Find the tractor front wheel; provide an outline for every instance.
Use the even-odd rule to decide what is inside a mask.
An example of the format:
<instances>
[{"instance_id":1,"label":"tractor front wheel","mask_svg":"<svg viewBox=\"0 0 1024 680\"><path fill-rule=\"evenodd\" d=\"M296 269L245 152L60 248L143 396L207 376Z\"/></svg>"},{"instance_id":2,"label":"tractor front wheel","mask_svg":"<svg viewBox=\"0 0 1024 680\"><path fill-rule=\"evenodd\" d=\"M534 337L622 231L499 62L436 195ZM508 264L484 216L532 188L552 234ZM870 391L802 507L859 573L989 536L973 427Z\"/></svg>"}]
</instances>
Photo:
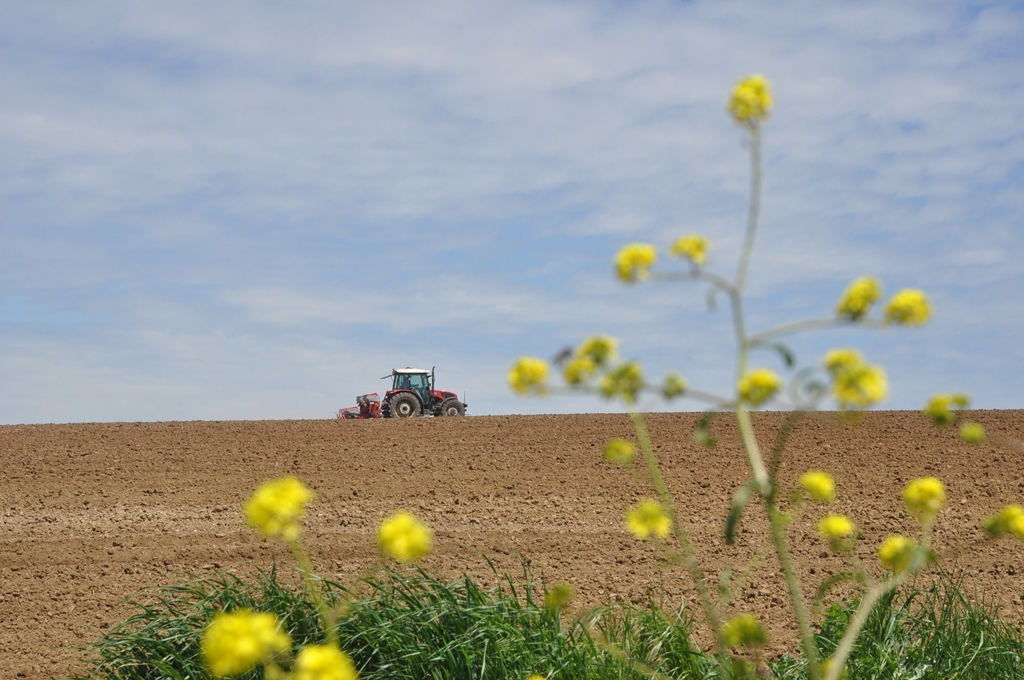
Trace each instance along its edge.
<instances>
[{"instance_id":1,"label":"tractor front wheel","mask_svg":"<svg viewBox=\"0 0 1024 680\"><path fill-rule=\"evenodd\" d=\"M461 416L465 416L465 408L461 402L456 399L449 399L442 403L440 410L440 415L450 417Z\"/></svg>"},{"instance_id":2,"label":"tractor front wheel","mask_svg":"<svg viewBox=\"0 0 1024 680\"><path fill-rule=\"evenodd\" d=\"M420 415L420 404L418 399L412 394L405 393L394 396L391 400L390 405L390 409L393 416L399 418L405 418L416 417Z\"/></svg>"}]
</instances>

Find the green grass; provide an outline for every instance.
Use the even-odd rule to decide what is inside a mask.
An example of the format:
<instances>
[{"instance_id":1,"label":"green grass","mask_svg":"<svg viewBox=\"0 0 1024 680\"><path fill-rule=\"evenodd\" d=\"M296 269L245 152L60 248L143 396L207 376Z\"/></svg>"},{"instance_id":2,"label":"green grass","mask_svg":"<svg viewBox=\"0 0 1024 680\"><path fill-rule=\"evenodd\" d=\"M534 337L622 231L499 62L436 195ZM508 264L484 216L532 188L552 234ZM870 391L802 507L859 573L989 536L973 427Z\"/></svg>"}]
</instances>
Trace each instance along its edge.
<instances>
[{"instance_id":1,"label":"green grass","mask_svg":"<svg viewBox=\"0 0 1024 680\"><path fill-rule=\"evenodd\" d=\"M378 579L360 582L352 591L334 582L324 582L332 603L348 602L347 612L337 624L345 651L353 658L364 680L483 679L525 678L535 672L550 678L593 678L612 680L642 678L603 650L581 623L563 629L561 618L542 608L543 589L526 574L521 586L507 576L501 586L485 590L467 577L446 584L422 571L386 572ZM109 680L204 679L209 677L198 658L199 634L214 612L245 607L277 613L298 645L324 640L316 613L296 585L282 581L274 570L248 583L228 574L195 580L187 584L142 591L148 597L135 602L138 612L102 636L87 651L88 673L79 677ZM678 614L668 616L654 604L645 609L611 607L593 611L588 620L593 630L615 640L625 640L635 657L671 673L699 673L710 661L690 644L691 621ZM257 670L243 677L261 678Z\"/></svg>"},{"instance_id":2,"label":"green grass","mask_svg":"<svg viewBox=\"0 0 1024 680\"><path fill-rule=\"evenodd\" d=\"M467 577L447 584L422 571L389 572L349 589L334 582L324 582L331 602L350 604L338 625L340 637L364 680L480 679L487 680L523 679L534 672L555 679L635 680L645 676L612 656L600 640L611 640L634 659L673 678L719 678L713 659L695 647L691 640L692 622L686 613L662 606L653 597L647 607L611 606L591 611L583 621L566 624L542 607L543 588L526 573L519 583L507 576L499 587L484 589ZM871 617L849 663L851 679L985 679L1024 677L1024 644L1020 631L965 596L962 582L941 574L935 585L926 589L905 588L882 600ZM88 672L80 677L98 680L201 680L209 678L198 659L198 640L203 627L216 610L244 607L276 612L299 645L324 639L315 611L297 587L272 570L249 583L225 574L143 592L135 614L99 638L87 651ZM827 614L818 638L823 655L831 654L856 604L835 605ZM805 678L802 660L786 656L770 665L779 679ZM245 678L261 678L258 669Z\"/></svg>"},{"instance_id":3,"label":"green grass","mask_svg":"<svg viewBox=\"0 0 1024 680\"><path fill-rule=\"evenodd\" d=\"M890 593L882 599L872 612L860 636L847 665L851 680L994 680L1006 678L1024 678L1024 640L1019 629L999 617L995 609L973 600L966 595L962 576L939 573L932 584L923 588L909 586ZM855 601L834 606L828 611L817 641L823 657L829 656L835 649L856 607ZM803 665L799 660L783 659L774 667L779 678L804 678Z\"/></svg>"},{"instance_id":4,"label":"green grass","mask_svg":"<svg viewBox=\"0 0 1024 680\"><path fill-rule=\"evenodd\" d=\"M248 608L274 612L285 622L285 626L297 641L316 639L322 634L313 607L301 594L279 581L277 571L259 575L255 583L247 583L230 574L221 574L214 578L196 579L185 584L144 590L145 599L135 601L136 613L100 637L86 652L89 673L78 677L101 679L192 680L210 678L199 658L199 635L216 611ZM246 679L263 677L258 673L249 673Z\"/></svg>"}]
</instances>

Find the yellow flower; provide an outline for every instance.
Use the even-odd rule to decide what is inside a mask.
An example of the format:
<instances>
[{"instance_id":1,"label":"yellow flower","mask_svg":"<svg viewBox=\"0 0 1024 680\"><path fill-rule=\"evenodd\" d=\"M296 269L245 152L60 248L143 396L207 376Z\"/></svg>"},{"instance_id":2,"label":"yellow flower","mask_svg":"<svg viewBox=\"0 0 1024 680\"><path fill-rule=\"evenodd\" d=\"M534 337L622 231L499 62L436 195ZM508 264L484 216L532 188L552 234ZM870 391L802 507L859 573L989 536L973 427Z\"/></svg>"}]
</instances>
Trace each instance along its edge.
<instances>
[{"instance_id":1,"label":"yellow flower","mask_svg":"<svg viewBox=\"0 0 1024 680\"><path fill-rule=\"evenodd\" d=\"M826 515L817 523L817 529L822 536L827 540L831 541L852 535L855 530L855 526L849 518L843 515Z\"/></svg>"},{"instance_id":2,"label":"yellow flower","mask_svg":"<svg viewBox=\"0 0 1024 680\"><path fill-rule=\"evenodd\" d=\"M721 627L721 638L726 647L735 648L742 647L747 648L761 646L767 643L768 639L767 633L761 624L753 615L744 614L732 618Z\"/></svg>"},{"instance_id":3,"label":"yellow flower","mask_svg":"<svg viewBox=\"0 0 1024 680\"><path fill-rule=\"evenodd\" d=\"M891 298L886 309L886 319L894 323L908 325L921 325L927 322L931 315L931 307L927 297L923 291L916 289L906 289L899 292Z\"/></svg>"},{"instance_id":4,"label":"yellow flower","mask_svg":"<svg viewBox=\"0 0 1024 680\"><path fill-rule=\"evenodd\" d=\"M604 450L604 457L606 461L622 465L632 462L635 454L636 448L632 443L620 438L614 438L607 443Z\"/></svg>"},{"instance_id":5,"label":"yellow flower","mask_svg":"<svg viewBox=\"0 0 1024 680\"><path fill-rule=\"evenodd\" d=\"M897 534L888 537L880 546L878 550L878 556L882 566L895 572L901 572L906 571L917 547L916 541Z\"/></svg>"},{"instance_id":6,"label":"yellow flower","mask_svg":"<svg viewBox=\"0 0 1024 680\"><path fill-rule=\"evenodd\" d=\"M823 660L820 665L821 675L823 678L829 671L835 660L831 657ZM849 676L848 669L844 666L838 675L839 680L848 680Z\"/></svg>"},{"instance_id":7,"label":"yellow flower","mask_svg":"<svg viewBox=\"0 0 1024 680\"><path fill-rule=\"evenodd\" d=\"M844 292L837 306L837 314L855 320L859 319L867 313L871 307L882 295L882 284L876 277L862 277L853 281Z\"/></svg>"},{"instance_id":8,"label":"yellow flower","mask_svg":"<svg viewBox=\"0 0 1024 680\"><path fill-rule=\"evenodd\" d=\"M835 482L832 476L825 472L816 470L812 470L804 473L799 479L799 483L810 496L816 500L825 503L830 503L835 500Z\"/></svg>"},{"instance_id":9,"label":"yellow flower","mask_svg":"<svg viewBox=\"0 0 1024 680\"><path fill-rule=\"evenodd\" d=\"M998 513L985 519L982 526L991 537L997 538L1008 532L1013 533L1019 540L1024 540L1024 509L1019 505L1013 504L1005 507Z\"/></svg>"},{"instance_id":10,"label":"yellow flower","mask_svg":"<svg viewBox=\"0 0 1024 680\"><path fill-rule=\"evenodd\" d=\"M670 400L684 393L687 388L687 380L677 373L671 373L666 376L662 390L662 394L666 399Z\"/></svg>"},{"instance_id":11,"label":"yellow flower","mask_svg":"<svg viewBox=\"0 0 1024 680\"><path fill-rule=\"evenodd\" d=\"M1019 540L1024 541L1024 514L1020 514L1007 521L1007 530L1015 536Z\"/></svg>"},{"instance_id":12,"label":"yellow flower","mask_svg":"<svg viewBox=\"0 0 1024 680\"><path fill-rule=\"evenodd\" d=\"M833 375L832 393L838 405L842 408L864 408L883 400L887 395L888 387L886 375L883 368L865 363L862 353L852 348L839 348L828 351L823 361L824 366Z\"/></svg>"},{"instance_id":13,"label":"yellow flower","mask_svg":"<svg viewBox=\"0 0 1024 680\"><path fill-rule=\"evenodd\" d=\"M838 405L842 408L865 408L886 399L888 387L886 374L881 367L867 364L860 364L846 367L835 372L832 390L833 395Z\"/></svg>"},{"instance_id":14,"label":"yellow flower","mask_svg":"<svg viewBox=\"0 0 1024 680\"><path fill-rule=\"evenodd\" d=\"M651 244L635 243L623 247L616 256L615 260L616 270L619 278L626 283L631 283L647 278L649 274L649 269L655 264L657 257L656 249Z\"/></svg>"},{"instance_id":15,"label":"yellow flower","mask_svg":"<svg viewBox=\"0 0 1024 680\"><path fill-rule=\"evenodd\" d=\"M576 349L575 354L578 357L590 359L599 368L617 357L618 340L606 335L596 335L588 338Z\"/></svg>"},{"instance_id":16,"label":"yellow flower","mask_svg":"<svg viewBox=\"0 0 1024 680\"><path fill-rule=\"evenodd\" d=\"M740 400L748 403L756 407L763 403L773 396L782 387L782 381L775 373L768 369L760 368L748 371L744 377L739 381L738 388Z\"/></svg>"},{"instance_id":17,"label":"yellow flower","mask_svg":"<svg viewBox=\"0 0 1024 680\"><path fill-rule=\"evenodd\" d=\"M772 98L769 88L769 81L761 75L752 75L743 79L735 87L727 107L737 122L753 125L767 118L768 113L772 106Z\"/></svg>"},{"instance_id":18,"label":"yellow flower","mask_svg":"<svg viewBox=\"0 0 1024 680\"><path fill-rule=\"evenodd\" d=\"M966 408L969 404L969 396L962 394L935 394L922 411L930 417L937 426L946 426L955 423L957 417L953 410Z\"/></svg>"},{"instance_id":19,"label":"yellow flower","mask_svg":"<svg viewBox=\"0 0 1024 680\"><path fill-rule=\"evenodd\" d=\"M564 582L555 586L550 590L545 593L544 602L544 608L551 612L556 612L568 605L572 598L574 593L571 584Z\"/></svg>"},{"instance_id":20,"label":"yellow flower","mask_svg":"<svg viewBox=\"0 0 1024 680\"><path fill-rule=\"evenodd\" d=\"M908 483L903 493L903 497L909 512L919 517L935 515L944 506L946 498L946 490L944 484L938 479L934 477L924 477L915 479Z\"/></svg>"},{"instance_id":21,"label":"yellow flower","mask_svg":"<svg viewBox=\"0 0 1024 680\"><path fill-rule=\"evenodd\" d=\"M538 674L533 674L526 679L529 680L545 680L547 679L543 676Z\"/></svg>"},{"instance_id":22,"label":"yellow flower","mask_svg":"<svg viewBox=\"0 0 1024 680\"><path fill-rule=\"evenodd\" d=\"M620 397L629 402L635 401L636 395L644 387L644 378L641 366L635 362L624 362L608 372L600 381L599 388L602 395L606 398Z\"/></svg>"},{"instance_id":23,"label":"yellow flower","mask_svg":"<svg viewBox=\"0 0 1024 680\"><path fill-rule=\"evenodd\" d=\"M572 359L566 366L564 370L564 376L567 383L571 385L579 385L587 381L595 374L597 367L592 359L586 356L578 357Z\"/></svg>"},{"instance_id":24,"label":"yellow flower","mask_svg":"<svg viewBox=\"0 0 1024 680\"><path fill-rule=\"evenodd\" d=\"M924 521L933 518L944 505L946 498L946 490L944 484L938 479L934 477L925 477L916 479L908 483L903 493L903 498L909 512L920 520Z\"/></svg>"},{"instance_id":25,"label":"yellow flower","mask_svg":"<svg viewBox=\"0 0 1024 680\"><path fill-rule=\"evenodd\" d=\"M388 556L402 563L418 560L428 554L432 550L433 537L430 528L412 515L406 512L399 511L383 521L378 530L378 543L383 552Z\"/></svg>"},{"instance_id":26,"label":"yellow flower","mask_svg":"<svg viewBox=\"0 0 1024 680\"><path fill-rule=\"evenodd\" d=\"M683 236L673 243L670 249L670 255L674 257L688 257L695 265L702 265L706 262L707 256L707 252L711 245L709 240L705 236L692 234Z\"/></svg>"},{"instance_id":27,"label":"yellow flower","mask_svg":"<svg viewBox=\"0 0 1024 680\"><path fill-rule=\"evenodd\" d=\"M641 502L633 509L627 512L626 517L627 526L632 533L642 540L649 538L652 534L660 538L665 539L670 535L672 523L670 518L665 512L661 504L656 501L647 499Z\"/></svg>"},{"instance_id":28,"label":"yellow flower","mask_svg":"<svg viewBox=\"0 0 1024 680\"><path fill-rule=\"evenodd\" d=\"M605 335L597 335L587 339L574 351L573 359L565 366L564 373L566 381L571 385L579 385L590 379L601 367L614 360L617 355L618 340Z\"/></svg>"},{"instance_id":29,"label":"yellow flower","mask_svg":"<svg viewBox=\"0 0 1024 680\"><path fill-rule=\"evenodd\" d=\"M314 498L313 492L307 488L296 478L288 476L261 485L245 504L244 511L248 523L266 537L280 536L287 541L296 541L300 532L300 522L304 517L306 504Z\"/></svg>"},{"instance_id":30,"label":"yellow flower","mask_svg":"<svg viewBox=\"0 0 1024 680\"><path fill-rule=\"evenodd\" d=\"M204 631L201 640L201 650L204 663L214 676L233 676L242 674L274 656L291 649L291 638L281 628L274 614L242 609L231 613L218 612Z\"/></svg>"},{"instance_id":31,"label":"yellow flower","mask_svg":"<svg viewBox=\"0 0 1024 680\"><path fill-rule=\"evenodd\" d=\"M519 394L524 395L532 391L541 395L545 390L544 383L548 376L548 364L542 359L524 356L520 358L508 373L507 378L512 389Z\"/></svg>"},{"instance_id":32,"label":"yellow flower","mask_svg":"<svg viewBox=\"0 0 1024 680\"><path fill-rule=\"evenodd\" d=\"M358 674L350 658L333 644L325 645L308 645L302 648L297 655L293 671L288 680L354 680L358 679Z\"/></svg>"},{"instance_id":33,"label":"yellow flower","mask_svg":"<svg viewBox=\"0 0 1024 680\"><path fill-rule=\"evenodd\" d=\"M842 371L865 364L861 351L851 348L836 348L828 352L825 356L823 363L826 368L833 376Z\"/></svg>"},{"instance_id":34,"label":"yellow flower","mask_svg":"<svg viewBox=\"0 0 1024 680\"><path fill-rule=\"evenodd\" d=\"M968 443L979 443L985 440L986 434L983 426L977 423L967 423L960 428L960 436L962 440Z\"/></svg>"}]
</instances>

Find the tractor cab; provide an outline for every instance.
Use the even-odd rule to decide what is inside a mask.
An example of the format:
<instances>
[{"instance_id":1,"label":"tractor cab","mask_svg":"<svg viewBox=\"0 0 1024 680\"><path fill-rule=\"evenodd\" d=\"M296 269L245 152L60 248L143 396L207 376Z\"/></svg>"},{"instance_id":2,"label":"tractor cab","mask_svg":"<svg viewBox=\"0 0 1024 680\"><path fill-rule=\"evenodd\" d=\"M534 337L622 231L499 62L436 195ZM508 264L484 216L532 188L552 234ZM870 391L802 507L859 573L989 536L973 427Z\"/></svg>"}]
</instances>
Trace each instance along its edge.
<instances>
[{"instance_id":1,"label":"tractor cab","mask_svg":"<svg viewBox=\"0 0 1024 680\"><path fill-rule=\"evenodd\" d=\"M416 394L422 404L427 405L431 404L432 378L432 372L421 369L405 368L393 370L392 374L393 380L392 391L401 390L407 390Z\"/></svg>"}]
</instances>

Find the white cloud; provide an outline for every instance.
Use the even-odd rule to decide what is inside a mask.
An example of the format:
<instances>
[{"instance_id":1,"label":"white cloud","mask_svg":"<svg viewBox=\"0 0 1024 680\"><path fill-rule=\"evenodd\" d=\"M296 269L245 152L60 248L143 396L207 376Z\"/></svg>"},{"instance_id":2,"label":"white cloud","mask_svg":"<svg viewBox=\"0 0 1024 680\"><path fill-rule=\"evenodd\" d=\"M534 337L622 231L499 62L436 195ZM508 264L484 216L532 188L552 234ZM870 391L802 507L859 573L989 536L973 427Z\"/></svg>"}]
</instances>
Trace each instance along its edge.
<instances>
[{"instance_id":1,"label":"white cloud","mask_svg":"<svg viewBox=\"0 0 1024 680\"><path fill-rule=\"evenodd\" d=\"M809 6L803 3L452 3L254 6L248 4L100 3L72 7L44 2L14 7L0 32L0 194L6 243L0 255L0 297L20 296L78 321L54 328L8 318L0 339L1 421L71 419L317 415L333 388L347 393L398 363L438 364L475 393L487 413L562 407L515 401L501 385L506 366L518 353L547 353L592 331L616 332L654 371L676 366L719 388L729 383L710 365L728 360L732 349L722 310L708 320L700 290L621 287L609 277L613 250L630 239L665 242L681 231L705 231L715 241L714 264L728 274L741 243L748 178L740 131L724 116L724 96L738 76L758 70L773 78L778 104L766 132L763 225L749 280L753 323L827 312L846 281L866 271L883 277L890 289L921 284L975 335L938 315L929 343L956 348L955 360L900 357L918 375L892 405L915 408L922 388L976 366L991 405L1020 406L1022 390L1007 381L1024 321L1001 311L1024 285L1024 253L1018 233L1024 211L1024 50L1019 43L1024 14L1010 6L882 2ZM118 381L131 383L132 399L118 399ZM61 400L61 390L103 398ZM185 407L150 407L170 395Z\"/></svg>"}]
</instances>

